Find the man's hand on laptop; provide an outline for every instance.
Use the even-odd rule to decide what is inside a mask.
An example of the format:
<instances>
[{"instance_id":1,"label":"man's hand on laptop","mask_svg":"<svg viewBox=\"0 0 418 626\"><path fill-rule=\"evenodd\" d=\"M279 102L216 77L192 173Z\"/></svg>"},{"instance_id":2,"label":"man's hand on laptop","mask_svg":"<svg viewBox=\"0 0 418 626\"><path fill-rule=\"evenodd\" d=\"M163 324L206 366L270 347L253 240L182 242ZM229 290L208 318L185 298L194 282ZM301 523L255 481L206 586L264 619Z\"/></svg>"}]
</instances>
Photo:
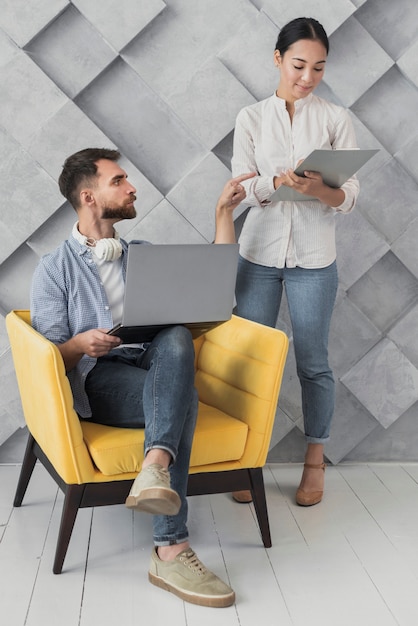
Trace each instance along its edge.
<instances>
[{"instance_id":1,"label":"man's hand on laptop","mask_svg":"<svg viewBox=\"0 0 418 626\"><path fill-rule=\"evenodd\" d=\"M63 358L67 372L73 369L84 354L97 358L106 354L112 349L120 345L121 341L119 337L110 335L106 329L92 329L76 335L66 342L61 344L56 344Z\"/></svg>"},{"instance_id":2,"label":"man's hand on laptop","mask_svg":"<svg viewBox=\"0 0 418 626\"><path fill-rule=\"evenodd\" d=\"M77 335L82 342L83 352L88 355L97 358L106 354L112 349L120 345L121 341L119 337L108 334L108 329L93 329Z\"/></svg>"}]
</instances>

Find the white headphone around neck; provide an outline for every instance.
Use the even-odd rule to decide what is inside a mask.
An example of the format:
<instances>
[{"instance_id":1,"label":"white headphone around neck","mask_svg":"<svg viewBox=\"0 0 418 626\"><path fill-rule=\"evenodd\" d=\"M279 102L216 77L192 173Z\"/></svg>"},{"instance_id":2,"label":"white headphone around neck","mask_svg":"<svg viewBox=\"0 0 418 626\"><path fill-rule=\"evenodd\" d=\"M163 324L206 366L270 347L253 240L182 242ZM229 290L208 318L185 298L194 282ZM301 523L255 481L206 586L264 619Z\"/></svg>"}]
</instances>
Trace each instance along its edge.
<instances>
[{"instance_id":1,"label":"white headphone around neck","mask_svg":"<svg viewBox=\"0 0 418 626\"><path fill-rule=\"evenodd\" d=\"M120 258L123 249L120 241L120 237L116 230L113 232L115 233L114 238L104 238L99 240L95 240L87 237L81 234L78 229L78 222L76 222L73 227L72 233L76 240L82 245L89 247L98 259L106 261L115 261Z\"/></svg>"},{"instance_id":2,"label":"white headphone around neck","mask_svg":"<svg viewBox=\"0 0 418 626\"><path fill-rule=\"evenodd\" d=\"M93 252L100 260L109 261L114 261L121 257L122 251L122 246L119 240L115 238L103 238L105 239L98 240L93 248Z\"/></svg>"}]
</instances>

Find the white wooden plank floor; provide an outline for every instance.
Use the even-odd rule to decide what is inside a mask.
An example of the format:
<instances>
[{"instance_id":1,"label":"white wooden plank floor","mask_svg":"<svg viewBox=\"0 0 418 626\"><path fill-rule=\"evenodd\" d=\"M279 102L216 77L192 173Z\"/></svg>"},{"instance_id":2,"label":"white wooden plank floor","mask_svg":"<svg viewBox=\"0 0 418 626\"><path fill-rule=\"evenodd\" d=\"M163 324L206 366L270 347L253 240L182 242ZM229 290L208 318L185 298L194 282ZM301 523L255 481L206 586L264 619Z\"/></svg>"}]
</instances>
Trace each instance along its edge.
<instances>
[{"instance_id":1,"label":"white wooden plank floor","mask_svg":"<svg viewBox=\"0 0 418 626\"><path fill-rule=\"evenodd\" d=\"M262 546L252 506L235 504L228 495L190 497L189 527L193 546L204 563L232 585L237 595L236 605L226 609L211 609L190 605L148 583L147 572L151 543L151 517L129 511L123 505L80 511L61 576L52 575L52 565L63 497L43 468L37 465L22 507L14 510L12 503L20 465L3 463L0 467L0 623L4 626L133 626L138 624L184 626L315 626L418 626L418 464L377 464L328 466L326 474L326 496L319 506L304 509L293 504L302 466L271 464L264 471L273 543L273 547L266 550Z\"/></svg>"}]
</instances>

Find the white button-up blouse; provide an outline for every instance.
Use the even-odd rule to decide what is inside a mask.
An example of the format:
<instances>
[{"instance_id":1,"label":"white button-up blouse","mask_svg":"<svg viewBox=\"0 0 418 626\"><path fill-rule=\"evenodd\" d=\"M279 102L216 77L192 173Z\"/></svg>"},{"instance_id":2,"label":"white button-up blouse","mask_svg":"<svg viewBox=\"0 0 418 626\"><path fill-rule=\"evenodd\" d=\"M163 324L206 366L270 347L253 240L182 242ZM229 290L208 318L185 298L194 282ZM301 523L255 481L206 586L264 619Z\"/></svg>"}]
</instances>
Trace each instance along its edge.
<instances>
[{"instance_id":1,"label":"white button-up blouse","mask_svg":"<svg viewBox=\"0 0 418 626\"><path fill-rule=\"evenodd\" d=\"M329 266L336 258L335 239L335 217L337 212L347 213L354 207L359 191L359 184L356 177L352 177L341 187L345 193L345 200L340 206L330 207L318 201L283 201L270 203L268 199L274 190L273 178L284 170L295 168L300 160L306 158L313 149L357 149L355 134L349 113L342 107L311 94L295 102L295 110L292 123L286 108L286 102L275 95L241 110L237 117L234 138L232 165L233 177L248 172L257 172L257 176L243 183L247 193L246 203L252 207L247 216L239 239L241 256L257 264L281 268L286 267L320 268Z\"/></svg>"}]
</instances>

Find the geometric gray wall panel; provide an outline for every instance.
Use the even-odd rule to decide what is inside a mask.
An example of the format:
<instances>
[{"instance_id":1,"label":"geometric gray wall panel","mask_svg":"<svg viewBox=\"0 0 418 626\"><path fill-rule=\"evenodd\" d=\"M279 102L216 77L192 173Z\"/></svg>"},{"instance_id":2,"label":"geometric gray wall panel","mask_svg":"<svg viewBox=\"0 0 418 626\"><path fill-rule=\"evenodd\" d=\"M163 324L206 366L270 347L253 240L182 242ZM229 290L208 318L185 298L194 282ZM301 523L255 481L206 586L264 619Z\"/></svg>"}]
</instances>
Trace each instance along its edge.
<instances>
[{"instance_id":1,"label":"geometric gray wall panel","mask_svg":"<svg viewBox=\"0 0 418 626\"><path fill-rule=\"evenodd\" d=\"M327 67L326 81L344 106L348 107L352 105L387 72L394 62L377 43L356 19L352 17L342 24L338 30L330 37L330 44L331 50L329 68ZM373 63L365 63L365 59L373 59ZM367 71L358 71L367 64Z\"/></svg>"},{"instance_id":2,"label":"geometric gray wall panel","mask_svg":"<svg viewBox=\"0 0 418 626\"><path fill-rule=\"evenodd\" d=\"M317 93L349 109L360 147L379 148L379 153L359 173L361 192L354 213L335 216L340 284L330 334L330 358L337 384L335 416L326 453L329 461L418 460L418 253L418 123L418 2L414 0L296 0L289 2L274 0L146 0L36 0L5 0L0 18L0 444L24 423L3 318L10 309L28 307L31 276L38 259L66 236L75 220L75 212L60 195L56 184L65 156L90 145L120 148L123 166L138 190L137 219L119 225L119 231L125 238L144 238L159 243L212 241L214 233L214 202L229 175L235 117L241 108L272 94L279 79L272 55L279 28L298 15L311 15L322 21L330 36L331 49L324 80ZM301 461L305 455L300 395L293 349L289 351L269 458L273 461ZM285 296L278 325L293 339ZM237 230L245 215L241 206L237 210Z\"/></svg>"},{"instance_id":3,"label":"geometric gray wall panel","mask_svg":"<svg viewBox=\"0 0 418 626\"><path fill-rule=\"evenodd\" d=\"M342 383L356 396L382 426L386 428L399 418L414 403L418 401L418 371L393 342L385 338L369 352L346 374L341 379Z\"/></svg>"},{"instance_id":4,"label":"geometric gray wall panel","mask_svg":"<svg viewBox=\"0 0 418 626\"><path fill-rule=\"evenodd\" d=\"M373 323L376 327L383 331L388 331L392 324L402 317L405 312L418 298L418 281L392 253L388 252L385 256L376 263L347 291L347 295L352 301Z\"/></svg>"},{"instance_id":5,"label":"geometric gray wall panel","mask_svg":"<svg viewBox=\"0 0 418 626\"><path fill-rule=\"evenodd\" d=\"M45 30L24 48L30 57L54 82L68 97L73 98L113 61L117 56L117 52L105 42L98 31L74 7L70 7Z\"/></svg>"},{"instance_id":6,"label":"geometric gray wall panel","mask_svg":"<svg viewBox=\"0 0 418 626\"><path fill-rule=\"evenodd\" d=\"M416 200L418 196L418 184L396 159L392 158L380 167L370 176L362 180L362 197L359 201L359 209L362 213L378 230L390 245L406 231L409 225L418 215L418 206ZM382 190L384 190L384 205L382 205Z\"/></svg>"}]
</instances>

